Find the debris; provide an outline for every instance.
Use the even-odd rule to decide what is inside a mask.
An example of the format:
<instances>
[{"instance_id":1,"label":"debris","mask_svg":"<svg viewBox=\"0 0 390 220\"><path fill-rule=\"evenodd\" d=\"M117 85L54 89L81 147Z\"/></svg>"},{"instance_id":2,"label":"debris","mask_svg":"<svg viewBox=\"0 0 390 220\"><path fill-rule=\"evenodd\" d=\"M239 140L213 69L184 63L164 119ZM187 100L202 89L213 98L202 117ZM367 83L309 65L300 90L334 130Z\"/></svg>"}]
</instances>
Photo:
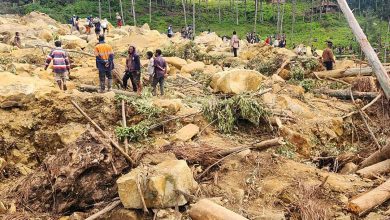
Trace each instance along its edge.
<instances>
[{"instance_id":1,"label":"debris","mask_svg":"<svg viewBox=\"0 0 390 220\"><path fill-rule=\"evenodd\" d=\"M357 171L356 172L356 173L365 178L369 178L372 179L377 177L377 176L386 174L390 172L390 159L388 159L381 162L365 167Z\"/></svg>"},{"instance_id":2,"label":"debris","mask_svg":"<svg viewBox=\"0 0 390 220\"><path fill-rule=\"evenodd\" d=\"M113 202L109 205L105 207L105 208L94 214L85 219L86 220L93 220L98 218L106 213L110 211L116 207L121 203L119 199L118 200Z\"/></svg>"},{"instance_id":3,"label":"debris","mask_svg":"<svg viewBox=\"0 0 390 220\"><path fill-rule=\"evenodd\" d=\"M197 125L192 124L188 124L177 131L174 137L174 140L184 141L188 141L189 140L197 134L198 134L200 129L199 128Z\"/></svg>"},{"instance_id":4,"label":"debris","mask_svg":"<svg viewBox=\"0 0 390 220\"><path fill-rule=\"evenodd\" d=\"M81 84L83 85L78 86L78 88L80 91L93 92L97 92L99 91L99 87L97 86L85 85ZM122 90L112 89L112 93L113 92L116 94L128 96L136 96L137 94L133 92L130 92Z\"/></svg>"},{"instance_id":5,"label":"debris","mask_svg":"<svg viewBox=\"0 0 390 220\"><path fill-rule=\"evenodd\" d=\"M324 94L329 96L338 98L343 99L351 99L350 93L350 89L341 90L323 89L318 89L313 91L313 92L316 93ZM371 100L376 98L379 94L376 92L361 92L353 91L352 93L354 97L354 98L361 99L367 99Z\"/></svg>"},{"instance_id":6,"label":"debris","mask_svg":"<svg viewBox=\"0 0 390 220\"><path fill-rule=\"evenodd\" d=\"M187 201L183 195L177 194L175 190L179 190L189 194L197 188L197 184L193 178L191 170L187 165L186 161L182 160L167 160L155 166L145 168L140 166L134 169L129 173L117 179L118 191L121 201L125 208L141 209L143 207L142 200L137 185L138 178L140 178L140 184L145 202L146 208L166 208L185 205Z\"/></svg>"},{"instance_id":7,"label":"debris","mask_svg":"<svg viewBox=\"0 0 390 220\"><path fill-rule=\"evenodd\" d=\"M358 168L358 166L352 162L348 162L350 163L345 164L343 168L341 169L339 173L342 174L352 174L356 172Z\"/></svg>"},{"instance_id":8,"label":"debris","mask_svg":"<svg viewBox=\"0 0 390 220\"><path fill-rule=\"evenodd\" d=\"M112 220L141 220L141 219L136 212L137 211L125 209L122 208L118 210L115 210L109 214L109 219Z\"/></svg>"},{"instance_id":9,"label":"debris","mask_svg":"<svg viewBox=\"0 0 390 220\"><path fill-rule=\"evenodd\" d=\"M244 217L219 205L207 199L202 199L192 206L189 212L190 217L194 220L228 220L226 219L233 220L246 220L248 219Z\"/></svg>"},{"instance_id":10,"label":"debris","mask_svg":"<svg viewBox=\"0 0 390 220\"><path fill-rule=\"evenodd\" d=\"M382 148L370 155L369 157L362 161L359 167L359 168L363 168L378 163L387 159L390 159L390 141L388 141L386 145Z\"/></svg>"}]
</instances>

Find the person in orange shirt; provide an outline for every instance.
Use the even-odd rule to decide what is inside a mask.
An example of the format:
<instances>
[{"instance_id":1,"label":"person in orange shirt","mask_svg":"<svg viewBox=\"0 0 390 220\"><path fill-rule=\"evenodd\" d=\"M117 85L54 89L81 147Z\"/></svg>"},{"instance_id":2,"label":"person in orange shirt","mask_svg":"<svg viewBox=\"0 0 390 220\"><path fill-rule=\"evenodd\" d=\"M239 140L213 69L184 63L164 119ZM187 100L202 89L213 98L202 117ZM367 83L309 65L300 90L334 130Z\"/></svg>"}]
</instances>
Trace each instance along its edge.
<instances>
[{"instance_id":1,"label":"person in orange shirt","mask_svg":"<svg viewBox=\"0 0 390 220\"><path fill-rule=\"evenodd\" d=\"M107 77L108 81L107 86L108 87L108 91L111 91L112 87L112 71L114 68L114 55L112 47L104 41L105 39L103 35L99 35L99 43L95 46L96 66L99 71L100 89L99 93L100 91L102 94L105 90L105 80Z\"/></svg>"},{"instance_id":2,"label":"person in orange shirt","mask_svg":"<svg viewBox=\"0 0 390 220\"><path fill-rule=\"evenodd\" d=\"M327 48L323 51L322 58L323 65L326 67L326 70L331 70L333 69L333 65L335 62L334 55L332 49L333 43L331 41L327 41Z\"/></svg>"}]
</instances>

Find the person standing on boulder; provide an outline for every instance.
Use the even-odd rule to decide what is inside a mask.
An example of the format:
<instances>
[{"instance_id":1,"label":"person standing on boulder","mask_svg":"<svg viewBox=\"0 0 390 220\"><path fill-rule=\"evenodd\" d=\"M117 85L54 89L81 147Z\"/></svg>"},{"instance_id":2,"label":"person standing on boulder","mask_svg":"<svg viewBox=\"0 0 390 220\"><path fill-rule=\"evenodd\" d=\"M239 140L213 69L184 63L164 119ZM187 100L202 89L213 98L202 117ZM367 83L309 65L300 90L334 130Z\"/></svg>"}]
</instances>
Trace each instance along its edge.
<instances>
[{"instance_id":1,"label":"person standing on boulder","mask_svg":"<svg viewBox=\"0 0 390 220\"><path fill-rule=\"evenodd\" d=\"M130 79L132 84L133 90L133 91L138 93L140 95L142 90L141 77L141 69L140 58L138 54L136 53L136 49L133 45L128 48L128 56L126 60L125 75L124 73L123 82L123 88L127 90L127 85L128 79Z\"/></svg>"},{"instance_id":2,"label":"person standing on boulder","mask_svg":"<svg viewBox=\"0 0 390 220\"><path fill-rule=\"evenodd\" d=\"M161 57L162 51L159 49L157 49L155 53L154 64L154 72L152 84L152 93L155 97L156 95L156 87L158 83L160 87L160 95L163 96L164 94L164 85L165 77L167 77L167 65L165 60Z\"/></svg>"},{"instance_id":3,"label":"person standing on boulder","mask_svg":"<svg viewBox=\"0 0 390 220\"><path fill-rule=\"evenodd\" d=\"M46 60L45 69L46 71L52 60L53 60L53 69L55 80L61 90L67 90L66 81L68 79L68 75L70 72L70 64L69 60L68 55L61 47L61 42L56 40L55 44L55 48L51 50L51 51Z\"/></svg>"},{"instance_id":4,"label":"person standing on boulder","mask_svg":"<svg viewBox=\"0 0 390 220\"><path fill-rule=\"evenodd\" d=\"M335 63L334 56L332 49L333 43L329 41L327 41L327 48L323 51L322 58L323 63L326 68L326 70L332 70L333 68L333 63Z\"/></svg>"},{"instance_id":5,"label":"person standing on boulder","mask_svg":"<svg viewBox=\"0 0 390 220\"><path fill-rule=\"evenodd\" d=\"M122 18L117 11L116 15L117 25L120 29L123 24L122 19Z\"/></svg>"},{"instance_id":6,"label":"person standing on boulder","mask_svg":"<svg viewBox=\"0 0 390 220\"><path fill-rule=\"evenodd\" d=\"M103 93L105 90L105 84L106 78L108 79L107 88L108 86L108 91L111 91L112 87L112 71L114 68L114 55L112 47L109 44L105 43L105 39L103 35L102 35L100 36L99 37L99 43L95 46L96 66L98 68L99 72L100 88L99 92Z\"/></svg>"},{"instance_id":7,"label":"person standing on boulder","mask_svg":"<svg viewBox=\"0 0 390 220\"><path fill-rule=\"evenodd\" d=\"M231 44L233 51L234 57L237 57L237 53L239 46L239 39L237 35L236 36L236 31L233 31L233 36L231 38Z\"/></svg>"}]
</instances>

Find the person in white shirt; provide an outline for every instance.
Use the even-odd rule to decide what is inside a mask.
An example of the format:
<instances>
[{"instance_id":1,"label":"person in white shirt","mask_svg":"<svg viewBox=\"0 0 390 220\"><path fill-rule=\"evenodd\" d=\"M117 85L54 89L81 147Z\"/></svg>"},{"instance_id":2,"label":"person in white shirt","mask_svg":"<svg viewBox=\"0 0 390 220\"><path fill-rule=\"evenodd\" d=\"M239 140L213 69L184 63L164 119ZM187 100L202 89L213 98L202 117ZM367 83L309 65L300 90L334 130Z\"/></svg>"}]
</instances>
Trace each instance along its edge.
<instances>
[{"instance_id":1,"label":"person in white shirt","mask_svg":"<svg viewBox=\"0 0 390 220\"><path fill-rule=\"evenodd\" d=\"M273 43L273 47L279 47L280 39L278 36L274 41Z\"/></svg>"},{"instance_id":2,"label":"person in white shirt","mask_svg":"<svg viewBox=\"0 0 390 220\"><path fill-rule=\"evenodd\" d=\"M101 23L101 26L103 30L103 34L105 34L106 30L108 34L108 22L106 18L105 17Z\"/></svg>"},{"instance_id":3,"label":"person in white shirt","mask_svg":"<svg viewBox=\"0 0 390 220\"><path fill-rule=\"evenodd\" d=\"M152 51L148 51L146 55L147 55L147 58L149 62L148 63L147 71L149 76L149 80L151 84L152 81L154 76L154 62L153 53Z\"/></svg>"}]
</instances>

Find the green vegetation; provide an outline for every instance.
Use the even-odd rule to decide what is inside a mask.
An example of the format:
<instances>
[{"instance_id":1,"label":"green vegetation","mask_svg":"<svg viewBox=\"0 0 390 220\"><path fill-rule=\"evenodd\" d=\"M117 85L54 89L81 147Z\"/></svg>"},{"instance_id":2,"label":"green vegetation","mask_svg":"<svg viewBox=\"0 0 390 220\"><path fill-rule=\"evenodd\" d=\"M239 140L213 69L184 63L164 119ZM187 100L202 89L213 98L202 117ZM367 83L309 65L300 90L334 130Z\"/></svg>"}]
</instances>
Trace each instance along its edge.
<instances>
[{"instance_id":1,"label":"green vegetation","mask_svg":"<svg viewBox=\"0 0 390 220\"><path fill-rule=\"evenodd\" d=\"M246 95L236 95L231 98L221 99L213 97L203 104L203 113L207 120L211 122L216 120L218 129L225 133L231 133L236 127L238 120L243 119L248 121L254 125L259 126L261 119L266 119L269 113L262 103L261 103L252 96Z\"/></svg>"}]
</instances>

